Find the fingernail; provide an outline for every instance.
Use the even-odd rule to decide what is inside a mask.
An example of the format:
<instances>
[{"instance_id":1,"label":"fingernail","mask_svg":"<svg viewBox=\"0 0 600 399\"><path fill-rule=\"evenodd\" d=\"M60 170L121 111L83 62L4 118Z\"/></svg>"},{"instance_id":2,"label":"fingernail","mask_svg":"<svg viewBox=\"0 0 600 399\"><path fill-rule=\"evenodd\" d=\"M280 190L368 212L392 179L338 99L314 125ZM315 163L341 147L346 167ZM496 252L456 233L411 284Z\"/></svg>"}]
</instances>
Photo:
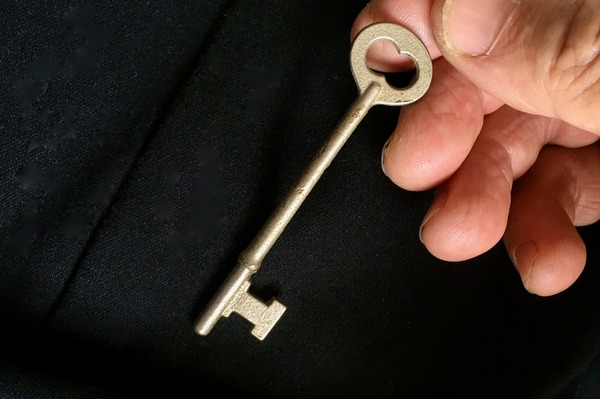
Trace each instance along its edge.
<instances>
[{"instance_id":1,"label":"fingernail","mask_svg":"<svg viewBox=\"0 0 600 399\"><path fill-rule=\"evenodd\" d=\"M426 225L433 216L445 207L447 200L448 196L448 192L444 189L440 189L436 194L432 205L429 209L424 218L421 224L419 231L419 238L421 242L423 242L422 235L424 229Z\"/></svg>"},{"instance_id":2,"label":"fingernail","mask_svg":"<svg viewBox=\"0 0 600 399\"><path fill-rule=\"evenodd\" d=\"M520 0L446 0L442 10L442 27L445 41L452 48L459 53L475 56L489 54L508 23L511 19L516 7L520 4Z\"/></svg>"},{"instance_id":3,"label":"fingernail","mask_svg":"<svg viewBox=\"0 0 600 399\"><path fill-rule=\"evenodd\" d=\"M393 136L391 136L385 143L382 150L381 159L381 166L383 173L387 176L388 176L387 172L385 168L385 158L387 154L388 150L392 140Z\"/></svg>"},{"instance_id":4,"label":"fingernail","mask_svg":"<svg viewBox=\"0 0 600 399\"><path fill-rule=\"evenodd\" d=\"M531 289L530 285L533 272L535 267L535 263L538 255L538 249L535 243L528 241L515 247L512 254L513 262L521 277L525 289L531 293L535 293Z\"/></svg>"}]
</instances>

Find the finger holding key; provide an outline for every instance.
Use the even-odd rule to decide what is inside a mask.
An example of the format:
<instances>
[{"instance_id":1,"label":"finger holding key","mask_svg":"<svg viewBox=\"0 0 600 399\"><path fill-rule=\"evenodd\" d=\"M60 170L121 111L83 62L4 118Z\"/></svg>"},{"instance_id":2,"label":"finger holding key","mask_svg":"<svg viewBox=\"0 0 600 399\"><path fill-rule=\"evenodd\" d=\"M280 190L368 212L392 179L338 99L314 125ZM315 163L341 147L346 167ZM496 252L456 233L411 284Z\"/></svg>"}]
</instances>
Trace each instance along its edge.
<instances>
[{"instance_id":1,"label":"finger holding key","mask_svg":"<svg viewBox=\"0 0 600 399\"><path fill-rule=\"evenodd\" d=\"M399 186L409 190L425 190L436 186L452 175L465 159L473 145L482 125L484 115L497 110L503 103L483 92L443 58L438 58L433 62L435 78L430 88L422 100L403 109L397 127L382 151L382 166L387 176ZM432 56L439 57L440 52L434 40L430 17L433 0L374 0L367 5L357 18L352 29L353 34L364 26L375 21L393 21L405 25L414 32L423 40ZM374 44L368 54L367 61L372 68L386 71L412 67L406 58L399 58L390 45L383 41Z\"/></svg>"},{"instance_id":2,"label":"finger holding key","mask_svg":"<svg viewBox=\"0 0 600 399\"><path fill-rule=\"evenodd\" d=\"M357 17L351 30L351 38L354 39L359 32L367 26L380 22L390 22L400 24L418 36L429 51L430 57L434 60L440 57L440 52L435 42L433 34L430 28L430 13L432 0L396 0L392 2L388 1L374 0L367 4L363 10ZM373 44L367 55L367 62L373 69L385 72L393 72L410 69L414 67L408 58L399 58L395 47L382 41Z\"/></svg>"},{"instance_id":3,"label":"finger holding key","mask_svg":"<svg viewBox=\"0 0 600 399\"><path fill-rule=\"evenodd\" d=\"M227 317L233 312L237 313L253 324L252 334L262 341L285 311L285 306L274 299L267 305L248 293L251 276L258 271L265 257L324 172L372 106L379 104L397 106L411 103L421 98L429 87L432 77L432 63L426 48L418 38L401 26L388 23L379 23L367 27L358 34L353 44L351 52L351 61L352 71L359 90L359 96L346 113L296 184L278 206L246 250L240 254L238 263L196 321L194 330L201 335L207 335L221 317ZM383 75L375 72L367 66L366 55L369 48L373 43L384 38L393 43L398 52L410 56L417 67L417 76L408 87L400 89L390 86Z\"/></svg>"},{"instance_id":4,"label":"finger holding key","mask_svg":"<svg viewBox=\"0 0 600 399\"><path fill-rule=\"evenodd\" d=\"M410 22L411 26L418 25L430 48L435 48L442 56L435 61L436 80L423 100L402 111L398 127L383 151L382 164L387 175L400 186L412 190L421 190L443 185L424 220L421 238L432 254L445 260L465 260L483 253L498 240L506 226L507 216L524 212L525 206L510 206L512 196L517 203L535 207L527 198L536 194L523 188L511 193L512 182L533 166L539 179L555 169L549 162L535 161L542 147L548 143L577 148L593 143L600 135L600 115L597 111L600 100L600 43L598 39L598 27L600 23L600 0L545 1L519 0L373 0L358 17L355 26L379 20ZM534 288L532 278L524 278L528 290L542 295L555 293L567 287L574 279L561 277L562 271L581 271L582 266L545 268L538 262L535 270L545 269L544 280L564 283ZM487 160L491 170L505 171L506 184L490 185L485 173ZM379 47L380 53L371 55L370 60L384 70L386 63L392 63L390 53ZM522 226L524 234L538 234L523 224L509 222L507 235L513 235ZM573 232L564 219L560 228L554 229L556 236ZM523 255L512 257L523 276ZM529 121L520 128L513 123L519 120ZM580 256L582 247L572 246ZM573 168L578 173L583 173L582 169Z\"/></svg>"},{"instance_id":5,"label":"finger holding key","mask_svg":"<svg viewBox=\"0 0 600 399\"><path fill-rule=\"evenodd\" d=\"M480 88L512 107L524 112L559 118L575 126L600 135L600 115L597 111L600 98L600 46L597 29L600 25L600 0L548 0L542 2L535 0L434 0L431 12L431 26L440 50L446 59Z\"/></svg>"}]
</instances>

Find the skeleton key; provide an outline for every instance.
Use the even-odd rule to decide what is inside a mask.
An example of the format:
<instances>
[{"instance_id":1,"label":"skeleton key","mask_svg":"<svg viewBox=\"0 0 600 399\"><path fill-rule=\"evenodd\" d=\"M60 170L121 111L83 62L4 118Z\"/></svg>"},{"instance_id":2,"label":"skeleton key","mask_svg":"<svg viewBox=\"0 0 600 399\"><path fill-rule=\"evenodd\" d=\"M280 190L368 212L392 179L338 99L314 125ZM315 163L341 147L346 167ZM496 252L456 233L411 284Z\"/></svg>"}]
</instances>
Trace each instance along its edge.
<instances>
[{"instance_id":1,"label":"skeleton key","mask_svg":"<svg viewBox=\"0 0 600 399\"><path fill-rule=\"evenodd\" d=\"M274 298L267 305L248 292L251 276L258 271L265 257L324 172L371 107L377 104L399 106L411 103L422 97L430 86L432 75L432 64L427 49L417 37L401 26L389 23L376 23L365 28L357 36L353 43L350 56L352 71L359 90L359 95L310 164L297 183L278 206L246 250L239 255L238 263L196 321L194 330L201 335L207 335L220 317L227 317L234 311L254 325L251 333L259 339L263 340L287 308ZM412 58L416 66L417 75L408 87L400 89L390 86L383 75L372 70L367 65L365 59L369 46L379 39L386 39L392 42L400 54L406 54Z\"/></svg>"}]
</instances>

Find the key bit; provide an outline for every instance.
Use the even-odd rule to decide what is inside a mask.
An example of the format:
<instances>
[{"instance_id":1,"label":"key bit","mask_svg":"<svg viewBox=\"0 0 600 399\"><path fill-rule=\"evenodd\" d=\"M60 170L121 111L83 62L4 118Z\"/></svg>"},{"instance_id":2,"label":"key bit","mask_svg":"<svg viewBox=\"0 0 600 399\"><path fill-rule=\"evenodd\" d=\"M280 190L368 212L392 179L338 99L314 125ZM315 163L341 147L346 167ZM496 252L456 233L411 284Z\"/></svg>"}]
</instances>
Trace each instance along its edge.
<instances>
[{"instance_id":1,"label":"key bit","mask_svg":"<svg viewBox=\"0 0 600 399\"><path fill-rule=\"evenodd\" d=\"M432 75L432 63L426 48L417 37L401 26L389 23L376 23L365 28L357 36L352 46L350 57L352 72L359 90L359 96L347 111L297 183L278 206L246 250L240 256L237 265L208 304L195 323L196 333L206 336L221 317L228 317L233 311L255 325L251 333L262 341L285 311L286 307L274 299L267 305L248 293L251 276L259 270L263 260L319 179L371 107L378 104L399 106L411 103L422 97L430 86ZM399 53L408 55L413 59L417 70L416 77L408 87L399 89L389 85L383 75L372 70L367 66L365 58L369 47L376 41L382 39L387 39L395 45Z\"/></svg>"},{"instance_id":2,"label":"key bit","mask_svg":"<svg viewBox=\"0 0 600 399\"><path fill-rule=\"evenodd\" d=\"M234 311L254 325L251 333L260 340L264 339L285 311L286 307L275 299L271 300L269 304L265 304L248 292L250 285L250 277L256 272L257 267L248 266L241 259L235 268L229 275L196 323L196 332L201 335L207 335L221 316L228 317Z\"/></svg>"},{"instance_id":3,"label":"key bit","mask_svg":"<svg viewBox=\"0 0 600 399\"><path fill-rule=\"evenodd\" d=\"M245 281L239 289L223 312L223 317L228 317L232 312L236 312L254 325L251 333L260 340L263 340L274 326L287 308L275 299L272 299L268 306L255 297L247 292L250 285L250 281Z\"/></svg>"}]
</instances>

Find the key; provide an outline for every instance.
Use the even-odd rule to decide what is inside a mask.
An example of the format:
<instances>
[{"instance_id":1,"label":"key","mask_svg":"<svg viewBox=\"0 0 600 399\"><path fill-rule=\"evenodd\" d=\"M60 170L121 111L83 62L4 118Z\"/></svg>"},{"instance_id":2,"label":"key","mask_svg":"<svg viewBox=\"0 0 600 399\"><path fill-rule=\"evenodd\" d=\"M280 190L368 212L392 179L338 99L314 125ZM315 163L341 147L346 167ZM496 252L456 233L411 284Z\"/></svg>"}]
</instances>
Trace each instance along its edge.
<instances>
[{"instance_id":1,"label":"key","mask_svg":"<svg viewBox=\"0 0 600 399\"><path fill-rule=\"evenodd\" d=\"M376 23L365 28L357 36L352 45L350 56L352 72L358 87L359 95L323 145L296 184L278 206L250 244L239 256L237 264L195 322L195 331L201 335L207 335L221 317L227 317L234 312L240 315L254 325L251 333L260 340L264 339L286 310L285 306L275 299L266 304L249 293L250 279L259 269L265 257L324 172L369 110L374 105L402 106L414 102L423 96L429 87L432 76L432 63L427 49L419 39L400 25L388 23ZM367 66L365 57L371 44L379 39L386 39L393 43L400 54L406 54L412 58L416 66L416 76L408 87L400 89L389 85L383 75L372 70Z\"/></svg>"}]
</instances>

